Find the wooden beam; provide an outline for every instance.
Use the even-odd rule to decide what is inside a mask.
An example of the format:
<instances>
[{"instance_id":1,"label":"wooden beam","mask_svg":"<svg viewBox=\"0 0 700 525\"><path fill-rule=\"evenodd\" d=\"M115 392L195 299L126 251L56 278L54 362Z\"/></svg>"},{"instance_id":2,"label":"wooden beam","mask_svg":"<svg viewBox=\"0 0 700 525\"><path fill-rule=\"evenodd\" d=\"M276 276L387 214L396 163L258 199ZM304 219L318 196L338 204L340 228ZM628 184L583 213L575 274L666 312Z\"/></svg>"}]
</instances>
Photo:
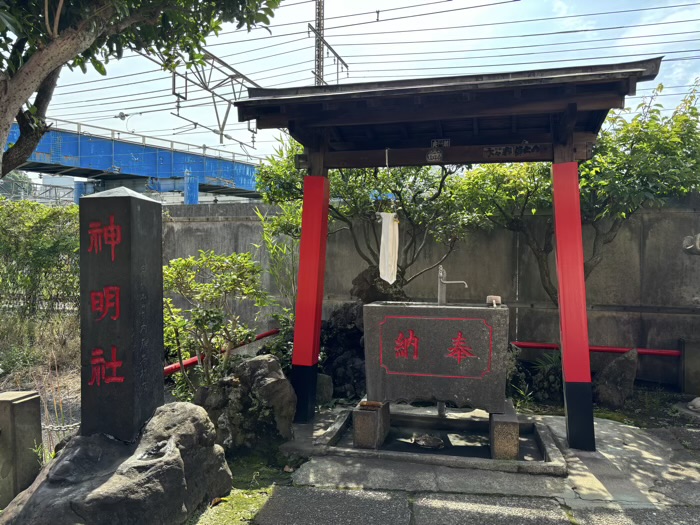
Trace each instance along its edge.
<instances>
[{"instance_id":1,"label":"wooden beam","mask_svg":"<svg viewBox=\"0 0 700 525\"><path fill-rule=\"evenodd\" d=\"M572 162L579 159L576 158L574 148L574 129L577 117L577 104L569 104L566 109L561 115L555 129L553 147L553 162L560 163Z\"/></svg>"},{"instance_id":2,"label":"wooden beam","mask_svg":"<svg viewBox=\"0 0 700 525\"><path fill-rule=\"evenodd\" d=\"M389 166L415 166L435 164L497 163L535 161L541 161L550 162L554 160L554 148L550 142L540 144L510 144L495 146L453 146L443 149L443 158L441 162L431 163L426 160L426 156L432 148L389 149L388 156ZM327 152L325 159L325 165L329 168L362 168L382 166L386 165L386 150L376 150ZM576 143L571 151L576 160L586 160L590 152L589 143Z\"/></svg>"},{"instance_id":3,"label":"wooden beam","mask_svg":"<svg viewBox=\"0 0 700 525\"><path fill-rule=\"evenodd\" d=\"M474 136L471 131L452 132L446 131L441 136L435 132L424 132L407 136L384 136L369 139L362 135L347 136L345 141L333 141L329 143L330 150L336 151L343 150L369 150L378 149L382 151L386 148L397 149L408 149L429 147L433 138L447 138L451 140L452 146L491 146L495 144L521 144L525 141L530 144L539 143L552 143L554 135L544 132L539 133L523 131L512 133L509 129L502 132L487 132L481 131L479 135ZM596 134L587 132L574 132L574 143L579 144L588 143L593 144L596 140Z\"/></svg>"},{"instance_id":4,"label":"wooden beam","mask_svg":"<svg viewBox=\"0 0 700 525\"><path fill-rule=\"evenodd\" d=\"M563 96L543 100L529 101L525 99L517 100L454 103L432 107L415 107L407 105L402 107L382 108L334 112L312 113L299 108L296 119L303 127L355 126L382 124L395 124L407 122L419 122L439 120L457 120L473 117L491 117L519 115L557 113L566 111L569 104L575 103L580 111L588 111L624 107L624 97L618 94L605 93L575 96L575 98ZM258 119L258 129L286 127L291 117L279 114L261 115Z\"/></svg>"},{"instance_id":5,"label":"wooden beam","mask_svg":"<svg viewBox=\"0 0 700 525\"><path fill-rule=\"evenodd\" d=\"M573 138L573 134L577 118L577 104L572 103L568 105L565 111L561 115L558 123L555 129L554 137L557 144L566 144Z\"/></svg>"}]
</instances>

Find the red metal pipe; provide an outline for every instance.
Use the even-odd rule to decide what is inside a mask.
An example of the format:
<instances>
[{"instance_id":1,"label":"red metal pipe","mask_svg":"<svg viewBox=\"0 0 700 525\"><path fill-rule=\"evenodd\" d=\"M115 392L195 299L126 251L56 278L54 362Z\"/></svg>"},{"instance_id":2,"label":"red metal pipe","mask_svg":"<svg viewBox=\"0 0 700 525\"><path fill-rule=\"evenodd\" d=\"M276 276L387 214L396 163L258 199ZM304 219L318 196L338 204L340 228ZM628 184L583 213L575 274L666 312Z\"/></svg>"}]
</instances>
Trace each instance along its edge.
<instances>
[{"instance_id":1,"label":"red metal pipe","mask_svg":"<svg viewBox=\"0 0 700 525\"><path fill-rule=\"evenodd\" d=\"M680 350L668 349L647 349L637 348L638 354L641 355L660 356L671 357L681 357L682 354ZM556 350L560 350L559 344L530 342L515 341L511 343L521 348L533 349ZM633 349L628 347L600 346L589 346L589 352L612 353L625 353Z\"/></svg>"},{"instance_id":2,"label":"red metal pipe","mask_svg":"<svg viewBox=\"0 0 700 525\"><path fill-rule=\"evenodd\" d=\"M238 345L233 349L239 348L251 343L268 337L274 335L279 334L279 329L275 329L256 335L255 339L252 341ZM175 363L164 367L164 376L166 377L176 372L180 371L180 363ZM194 357L184 360L182 364L184 368L188 368L195 365L199 362L199 357Z\"/></svg>"}]
</instances>

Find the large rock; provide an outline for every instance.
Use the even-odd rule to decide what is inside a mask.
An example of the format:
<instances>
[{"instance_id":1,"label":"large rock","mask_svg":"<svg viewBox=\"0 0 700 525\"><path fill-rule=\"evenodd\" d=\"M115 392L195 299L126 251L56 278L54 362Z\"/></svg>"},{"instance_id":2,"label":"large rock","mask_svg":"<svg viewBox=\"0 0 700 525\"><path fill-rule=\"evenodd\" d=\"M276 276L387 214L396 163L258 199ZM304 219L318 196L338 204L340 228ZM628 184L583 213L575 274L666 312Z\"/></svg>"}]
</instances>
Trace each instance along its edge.
<instances>
[{"instance_id":1,"label":"large rock","mask_svg":"<svg viewBox=\"0 0 700 525\"><path fill-rule=\"evenodd\" d=\"M125 444L101 434L74 437L54 461L45 467L32 485L14 499L0 518L0 523L7 525L88 525L151 525L184 523L197 507L215 497L223 496L231 490L232 478L221 447L215 444L215 430L204 409L189 403L172 403L159 407L144 429L141 437L135 444Z\"/></svg>"},{"instance_id":2,"label":"large rock","mask_svg":"<svg viewBox=\"0 0 700 525\"><path fill-rule=\"evenodd\" d=\"M319 406L327 405L332 402L334 389L332 377L325 374L319 373L317 376L316 399L316 404Z\"/></svg>"},{"instance_id":3,"label":"large rock","mask_svg":"<svg viewBox=\"0 0 700 525\"><path fill-rule=\"evenodd\" d=\"M363 307L361 303L354 302L345 304L335 310L327 321L322 324L322 351L325 355L322 365L323 372L332 377L334 390L332 395L337 398L346 398L351 399L363 397L366 390L363 336Z\"/></svg>"},{"instance_id":4,"label":"large rock","mask_svg":"<svg viewBox=\"0 0 700 525\"><path fill-rule=\"evenodd\" d=\"M261 441L280 436L285 439L293 438L292 425L296 408L296 395L291 384L285 377L278 360L273 355L261 355L241 362L233 366L230 374L212 387L199 389L195 401L206 409L216 427L217 441L230 451L240 448L249 448Z\"/></svg>"},{"instance_id":5,"label":"large rock","mask_svg":"<svg viewBox=\"0 0 700 525\"><path fill-rule=\"evenodd\" d=\"M597 401L602 405L615 409L618 409L623 407L627 398L631 396L634 390L634 384L637 368L638 353L636 349L633 349L609 363L598 375L595 382L594 389Z\"/></svg>"},{"instance_id":6,"label":"large rock","mask_svg":"<svg viewBox=\"0 0 700 525\"><path fill-rule=\"evenodd\" d=\"M360 272L352 281L351 295L358 298L363 304L367 304L378 301L407 301L408 297L403 289L404 279L400 269L398 270L397 279L393 284L390 284L380 278L379 274L379 270L377 266L371 266Z\"/></svg>"}]
</instances>

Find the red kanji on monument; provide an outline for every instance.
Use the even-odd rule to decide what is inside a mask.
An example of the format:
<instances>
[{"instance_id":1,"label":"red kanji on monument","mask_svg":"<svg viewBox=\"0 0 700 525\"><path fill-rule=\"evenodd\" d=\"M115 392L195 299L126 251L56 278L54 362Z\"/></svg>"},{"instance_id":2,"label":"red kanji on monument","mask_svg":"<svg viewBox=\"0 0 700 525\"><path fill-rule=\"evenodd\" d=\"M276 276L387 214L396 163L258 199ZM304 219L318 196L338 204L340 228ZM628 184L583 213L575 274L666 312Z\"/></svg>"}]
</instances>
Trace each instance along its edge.
<instances>
[{"instance_id":1,"label":"red kanji on monument","mask_svg":"<svg viewBox=\"0 0 700 525\"><path fill-rule=\"evenodd\" d=\"M413 351L413 359L417 361L418 357L419 338L415 336L414 330L410 329L408 331L408 337L404 336L404 331L400 332L395 342L395 350L397 358L408 358L408 353L410 347Z\"/></svg>"},{"instance_id":2,"label":"red kanji on monument","mask_svg":"<svg viewBox=\"0 0 700 525\"><path fill-rule=\"evenodd\" d=\"M457 360L458 364L460 364L462 359L477 357L471 352L472 348L466 345L466 341L463 336L463 334L460 330L458 333L458 337L452 339L453 345L449 350L449 354L446 356Z\"/></svg>"},{"instance_id":3,"label":"red kanji on monument","mask_svg":"<svg viewBox=\"0 0 700 525\"><path fill-rule=\"evenodd\" d=\"M108 286L100 291L90 291L91 305L91 311L101 315L95 321L102 321L111 312L113 312L110 318L117 321L120 317L120 286Z\"/></svg>"},{"instance_id":4,"label":"red kanji on monument","mask_svg":"<svg viewBox=\"0 0 700 525\"><path fill-rule=\"evenodd\" d=\"M89 223L88 232L90 239L90 243L88 248L88 252L96 254L102 252L103 243L111 247L111 257L112 263L115 259L115 249L116 245L120 244L122 240L121 225L114 225L114 215L110 215L109 224L105 225L98 221Z\"/></svg>"},{"instance_id":5,"label":"red kanji on monument","mask_svg":"<svg viewBox=\"0 0 700 525\"><path fill-rule=\"evenodd\" d=\"M104 357L104 350L100 348L95 348L92 352L91 360L92 372L92 376L88 386L95 385L99 387L103 383L107 384L112 383L124 383L124 376L117 376L117 368L121 368L123 361L117 361L117 350L116 346L112 345L111 356L111 361L106 361Z\"/></svg>"}]
</instances>

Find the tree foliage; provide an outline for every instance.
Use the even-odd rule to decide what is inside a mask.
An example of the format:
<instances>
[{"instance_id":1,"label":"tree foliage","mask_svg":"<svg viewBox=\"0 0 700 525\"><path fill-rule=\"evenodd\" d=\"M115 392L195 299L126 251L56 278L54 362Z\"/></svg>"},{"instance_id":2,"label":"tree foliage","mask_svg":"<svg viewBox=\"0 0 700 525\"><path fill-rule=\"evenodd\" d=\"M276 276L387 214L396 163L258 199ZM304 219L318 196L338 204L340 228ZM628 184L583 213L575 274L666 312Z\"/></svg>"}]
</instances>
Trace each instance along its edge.
<instances>
[{"instance_id":1,"label":"tree foliage","mask_svg":"<svg viewBox=\"0 0 700 525\"><path fill-rule=\"evenodd\" d=\"M4 146L12 119L17 119L21 132L20 140L3 156L3 175L25 160L35 147L45 129L44 120L62 65L85 70L90 66L104 76L109 59L120 59L127 49L158 56L166 68L202 61L202 51L207 35L220 32L223 23L232 22L239 28L268 23L281 0L29 0L6 2L0 2L0 143ZM36 92L33 102L29 101Z\"/></svg>"},{"instance_id":2,"label":"tree foliage","mask_svg":"<svg viewBox=\"0 0 700 525\"><path fill-rule=\"evenodd\" d=\"M350 234L355 250L368 267L355 279L353 293L366 302L384 298L405 298L404 287L420 275L442 263L469 229L474 220L468 220L463 208L456 201L452 186L459 167L404 167L403 168L347 169L329 170L331 200L329 214L331 233L346 231ZM303 196L303 181L306 171L294 168L294 156L302 152L302 146L292 140L281 143L274 155L258 171L258 188L267 203L301 203ZM378 274L381 228L377 218L377 212L396 212L400 220L402 240L400 249L396 282L391 286L379 279ZM300 226L298 213L284 213L276 221L277 232L299 236ZM444 247L442 255L421 268L415 268L426 245L431 238Z\"/></svg>"},{"instance_id":3,"label":"tree foliage","mask_svg":"<svg viewBox=\"0 0 700 525\"><path fill-rule=\"evenodd\" d=\"M10 201L0 198L0 306L9 307L23 315L35 315L39 312L48 313L60 309L77 308L79 300L79 261L78 206L52 207L29 201Z\"/></svg>"},{"instance_id":4,"label":"tree foliage","mask_svg":"<svg viewBox=\"0 0 700 525\"><path fill-rule=\"evenodd\" d=\"M592 159L580 165L581 212L583 224L590 224L594 231L594 240L588 250L584 269L586 279L602 260L605 246L614 240L625 220L641 208L661 206L670 199L683 196L700 188L700 119L696 105L696 89L692 90L671 114L665 114L657 98L663 87L659 86L653 94L636 108L635 114L629 110L614 112L609 116L595 146ZM552 301L557 304L557 290L552 281L549 260L554 247L550 166L546 164L482 165L464 175L458 190L460 200L497 226L518 232L531 250L537 262L543 287ZM546 216L544 228L536 228L531 216L537 214Z\"/></svg>"}]
</instances>

